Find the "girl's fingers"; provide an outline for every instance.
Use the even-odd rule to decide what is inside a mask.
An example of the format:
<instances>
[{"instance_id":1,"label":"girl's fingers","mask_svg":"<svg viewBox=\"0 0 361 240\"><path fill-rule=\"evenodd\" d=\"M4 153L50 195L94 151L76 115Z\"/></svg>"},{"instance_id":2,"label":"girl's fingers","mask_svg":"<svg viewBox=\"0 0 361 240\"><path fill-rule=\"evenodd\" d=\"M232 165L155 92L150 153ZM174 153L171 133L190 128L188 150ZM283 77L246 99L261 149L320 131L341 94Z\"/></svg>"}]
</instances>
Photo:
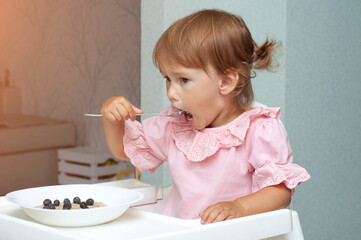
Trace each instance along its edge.
<instances>
[{"instance_id":1,"label":"girl's fingers","mask_svg":"<svg viewBox=\"0 0 361 240\"><path fill-rule=\"evenodd\" d=\"M116 117L110 112L106 113L104 113L103 116L108 119L108 120L114 124L118 123L118 121Z\"/></svg>"},{"instance_id":2,"label":"girl's fingers","mask_svg":"<svg viewBox=\"0 0 361 240\"><path fill-rule=\"evenodd\" d=\"M216 218L219 213L218 209L213 207L213 206L209 207L201 214L201 220L202 224L208 223L212 223L215 218Z\"/></svg>"},{"instance_id":3,"label":"girl's fingers","mask_svg":"<svg viewBox=\"0 0 361 240\"><path fill-rule=\"evenodd\" d=\"M120 121L125 121L129 119L130 117L130 113L126 106L123 105L119 107L118 106L117 110L119 114L120 118Z\"/></svg>"},{"instance_id":4,"label":"girl's fingers","mask_svg":"<svg viewBox=\"0 0 361 240\"><path fill-rule=\"evenodd\" d=\"M132 121L134 121L136 117L135 113L133 109L133 105L128 102L130 104L127 104L123 105L124 109L126 112L123 113L126 115L122 115L127 118L126 121L129 117Z\"/></svg>"},{"instance_id":5,"label":"girl's fingers","mask_svg":"<svg viewBox=\"0 0 361 240\"><path fill-rule=\"evenodd\" d=\"M132 104L133 109L136 114L142 114L143 112L144 111L140 109L133 105Z\"/></svg>"},{"instance_id":6,"label":"girl's fingers","mask_svg":"<svg viewBox=\"0 0 361 240\"><path fill-rule=\"evenodd\" d=\"M128 120L130 118L133 122L135 119L137 114L143 113L144 112L140 109L131 104L125 97L119 96L121 97L113 97L109 99L104 103L101 111L104 116L112 122L117 121L117 122L124 121Z\"/></svg>"},{"instance_id":7,"label":"girl's fingers","mask_svg":"<svg viewBox=\"0 0 361 240\"><path fill-rule=\"evenodd\" d=\"M206 219L202 220L202 222L203 224L207 223L211 223L223 221L235 218L228 214L230 213L225 211L221 211L217 209L217 210L210 212Z\"/></svg>"},{"instance_id":8,"label":"girl's fingers","mask_svg":"<svg viewBox=\"0 0 361 240\"><path fill-rule=\"evenodd\" d=\"M218 204L210 206L206 209L200 214L202 224L205 224L233 219L234 218L234 214L233 211L230 211L229 207L227 207L226 203L220 204L219 202Z\"/></svg>"},{"instance_id":9,"label":"girl's fingers","mask_svg":"<svg viewBox=\"0 0 361 240\"><path fill-rule=\"evenodd\" d=\"M126 119L126 115L125 117L123 112L126 112L122 110L122 107L117 107L113 112L112 110L112 114L115 115L118 122L125 121Z\"/></svg>"},{"instance_id":10,"label":"girl's fingers","mask_svg":"<svg viewBox=\"0 0 361 240\"><path fill-rule=\"evenodd\" d=\"M133 105L132 106L135 114L143 114L143 110L142 110L138 108ZM135 118L134 119L135 121Z\"/></svg>"},{"instance_id":11,"label":"girl's fingers","mask_svg":"<svg viewBox=\"0 0 361 240\"><path fill-rule=\"evenodd\" d=\"M206 222L208 223L212 223L216 220L220 213L221 212L217 210L219 209L216 209L210 213L208 217Z\"/></svg>"},{"instance_id":12,"label":"girl's fingers","mask_svg":"<svg viewBox=\"0 0 361 240\"><path fill-rule=\"evenodd\" d=\"M116 124L122 121L124 121L124 117L122 116L124 111L121 110L122 107L112 106L112 107L107 108L102 111L103 116L113 123Z\"/></svg>"},{"instance_id":13,"label":"girl's fingers","mask_svg":"<svg viewBox=\"0 0 361 240\"><path fill-rule=\"evenodd\" d=\"M144 112L143 111L130 103L126 98L122 97L120 99L119 97L119 102L122 107L127 111L125 112L121 110L122 115L124 120L126 120L130 118L133 122L136 118L136 114L140 113Z\"/></svg>"},{"instance_id":14,"label":"girl's fingers","mask_svg":"<svg viewBox=\"0 0 361 240\"><path fill-rule=\"evenodd\" d=\"M211 222L218 222L226 220L229 216L228 212L222 211L214 218L215 219Z\"/></svg>"}]
</instances>

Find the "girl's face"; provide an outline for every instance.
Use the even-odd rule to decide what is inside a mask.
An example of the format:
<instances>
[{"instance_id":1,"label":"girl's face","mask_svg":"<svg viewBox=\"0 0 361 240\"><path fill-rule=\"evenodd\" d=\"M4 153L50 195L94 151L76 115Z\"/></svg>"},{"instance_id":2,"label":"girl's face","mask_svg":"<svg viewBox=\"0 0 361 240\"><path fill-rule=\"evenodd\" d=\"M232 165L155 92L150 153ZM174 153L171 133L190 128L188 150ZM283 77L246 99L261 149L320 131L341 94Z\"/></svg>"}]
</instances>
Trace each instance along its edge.
<instances>
[{"instance_id":1,"label":"girl's face","mask_svg":"<svg viewBox=\"0 0 361 240\"><path fill-rule=\"evenodd\" d=\"M167 94L173 108L187 111L189 115L188 118L192 123L193 127L199 130L209 127L216 127L224 125L230 121L230 117L229 106L225 105L224 97L219 90L221 76L210 66L208 74L203 69L197 68L187 68L173 62L168 62L165 64L161 65L160 71L166 80ZM234 114L234 108L231 112Z\"/></svg>"}]
</instances>

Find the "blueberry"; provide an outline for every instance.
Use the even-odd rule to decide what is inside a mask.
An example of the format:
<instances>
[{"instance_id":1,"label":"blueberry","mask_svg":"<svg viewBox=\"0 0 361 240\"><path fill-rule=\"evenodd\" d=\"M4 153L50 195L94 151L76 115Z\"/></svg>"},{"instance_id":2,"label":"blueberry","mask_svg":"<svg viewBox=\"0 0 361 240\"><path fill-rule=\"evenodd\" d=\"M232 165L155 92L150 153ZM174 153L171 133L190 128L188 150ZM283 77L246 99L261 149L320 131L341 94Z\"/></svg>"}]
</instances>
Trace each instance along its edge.
<instances>
[{"instance_id":1,"label":"blueberry","mask_svg":"<svg viewBox=\"0 0 361 240\"><path fill-rule=\"evenodd\" d=\"M42 208L44 209L50 209L49 206L50 205L47 205Z\"/></svg>"},{"instance_id":2,"label":"blueberry","mask_svg":"<svg viewBox=\"0 0 361 240\"><path fill-rule=\"evenodd\" d=\"M91 207L94 203L94 200L91 198L90 198L86 200L86 204L89 206L90 205Z\"/></svg>"},{"instance_id":3,"label":"blueberry","mask_svg":"<svg viewBox=\"0 0 361 240\"><path fill-rule=\"evenodd\" d=\"M60 201L56 199L56 201L55 199L53 204L56 206L59 206L60 205Z\"/></svg>"},{"instance_id":4,"label":"blueberry","mask_svg":"<svg viewBox=\"0 0 361 240\"><path fill-rule=\"evenodd\" d=\"M54 204L50 204L48 205L49 209L55 209L55 205Z\"/></svg>"},{"instance_id":5,"label":"blueberry","mask_svg":"<svg viewBox=\"0 0 361 240\"><path fill-rule=\"evenodd\" d=\"M86 203L85 202L81 202L80 205L81 208L83 209L87 209L88 207Z\"/></svg>"},{"instance_id":6,"label":"blueberry","mask_svg":"<svg viewBox=\"0 0 361 240\"><path fill-rule=\"evenodd\" d=\"M70 200L67 198L66 197L63 201L64 205L65 204L69 203L70 205Z\"/></svg>"},{"instance_id":7,"label":"blueberry","mask_svg":"<svg viewBox=\"0 0 361 240\"><path fill-rule=\"evenodd\" d=\"M67 210L71 209L71 203L64 203L63 208L63 210Z\"/></svg>"},{"instance_id":8,"label":"blueberry","mask_svg":"<svg viewBox=\"0 0 361 240\"><path fill-rule=\"evenodd\" d=\"M77 204L80 204L81 201L79 197L74 197L73 202Z\"/></svg>"},{"instance_id":9,"label":"blueberry","mask_svg":"<svg viewBox=\"0 0 361 240\"><path fill-rule=\"evenodd\" d=\"M43 205L46 206L47 206L52 203L50 199L46 199L43 201Z\"/></svg>"}]
</instances>

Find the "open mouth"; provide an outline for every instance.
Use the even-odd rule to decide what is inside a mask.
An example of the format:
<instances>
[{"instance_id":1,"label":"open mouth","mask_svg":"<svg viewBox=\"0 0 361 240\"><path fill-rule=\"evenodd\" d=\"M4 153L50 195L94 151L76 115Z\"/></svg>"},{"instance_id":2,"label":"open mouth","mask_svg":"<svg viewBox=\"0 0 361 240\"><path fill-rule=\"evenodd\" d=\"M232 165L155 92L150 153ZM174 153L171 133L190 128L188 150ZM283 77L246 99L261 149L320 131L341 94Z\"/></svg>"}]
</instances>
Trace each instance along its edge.
<instances>
[{"instance_id":1,"label":"open mouth","mask_svg":"<svg viewBox=\"0 0 361 240\"><path fill-rule=\"evenodd\" d=\"M182 115L184 115L187 121L191 121L193 119L193 115L190 113L188 111L177 108L174 108L178 111L181 112Z\"/></svg>"},{"instance_id":2,"label":"open mouth","mask_svg":"<svg viewBox=\"0 0 361 240\"><path fill-rule=\"evenodd\" d=\"M189 112L185 111L185 116L188 121L191 121L193 118L192 114L188 113Z\"/></svg>"}]
</instances>

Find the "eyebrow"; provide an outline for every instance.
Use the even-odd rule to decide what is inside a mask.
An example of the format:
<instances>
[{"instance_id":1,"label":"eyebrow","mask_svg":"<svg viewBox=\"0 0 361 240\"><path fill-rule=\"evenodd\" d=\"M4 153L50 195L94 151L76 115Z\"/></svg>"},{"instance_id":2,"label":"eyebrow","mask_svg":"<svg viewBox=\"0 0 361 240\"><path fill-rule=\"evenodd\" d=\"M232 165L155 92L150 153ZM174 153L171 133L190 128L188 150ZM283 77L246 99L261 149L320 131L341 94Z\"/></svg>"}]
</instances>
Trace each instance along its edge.
<instances>
[{"instance_id":1,"label":"eyebrow","mask_svg":"<svg viewBox=\"0 0 361 240\"><path fill-rule=\"evenodd\" d=\"M174 71L176 72L171 72L172 75L183 76L183 75L187 76L188 74L188 73L180 71ZM166 74L160 70L160 72L163 76L167 76L167 74Z\"/></svg>"}]
</instances>

